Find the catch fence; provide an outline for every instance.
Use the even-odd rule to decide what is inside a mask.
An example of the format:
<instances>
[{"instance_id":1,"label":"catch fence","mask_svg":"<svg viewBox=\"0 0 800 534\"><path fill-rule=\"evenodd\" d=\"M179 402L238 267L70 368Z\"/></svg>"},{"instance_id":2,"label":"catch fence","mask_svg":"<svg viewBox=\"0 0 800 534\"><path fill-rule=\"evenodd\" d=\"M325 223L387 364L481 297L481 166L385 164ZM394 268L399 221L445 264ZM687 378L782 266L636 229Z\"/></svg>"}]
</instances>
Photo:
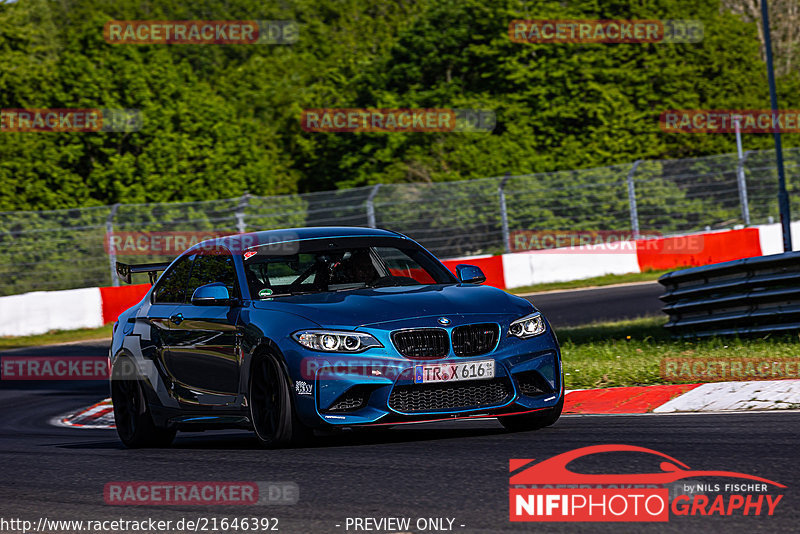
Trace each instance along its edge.
<instances>
[{"instance_id":1,"label":"catch fence","mask_svg":"<svg viewBox=\"0 0 800 534\"><path fill-rule=\"evenodd\" d=\"M174 251L131 250L122 239L142 234L165 236L191 232L217 235L281 228L319 226L368 226L396 230L417 240L441 258L512 252L540 247L542 234L572 232L616 232L629 236L668 235L778 221L777 176L774 151L750 151L740 159L734 154L675 160L648 160L598 168L519 175L507 174L488 178L453 182L385 184L333 191L263 197L247 195L237 198L198 202L130 204L63 210L0 213L0 295L119 284L112 267L115 260L136 263L164 261L174 256ZM784 151L786 174L793 213L798 213L800 198L794 192L800 167L800 148Z\"/></svg>"}]
</instances>

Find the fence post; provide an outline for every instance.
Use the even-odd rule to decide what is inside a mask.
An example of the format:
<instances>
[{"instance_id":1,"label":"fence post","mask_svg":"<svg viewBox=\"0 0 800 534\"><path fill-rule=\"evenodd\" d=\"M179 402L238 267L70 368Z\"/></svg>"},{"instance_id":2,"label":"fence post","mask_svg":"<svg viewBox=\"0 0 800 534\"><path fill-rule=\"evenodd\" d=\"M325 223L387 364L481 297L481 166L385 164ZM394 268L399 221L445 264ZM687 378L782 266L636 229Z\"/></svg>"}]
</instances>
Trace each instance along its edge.
<instances>
[{"instance_id":1,"label":"fence post","mask_svg":"<svg viewBox=\"0 0 800 534\"><path fill-rule=\"evenodd\" d=\"M374 206L374 199L377 193L381 186L380 182L379 184L374 185L367 198L366 203L367 223L370 228L376 228L376 216Z\"/></svg>"},{"instance_id":2,"label":"fence post","mask_svg":"<svg viewBox=\"0 0 800 534\"><path fill-rule=\"evenodd\" d=\"M244 212L248 204L249 198L251 195L248 193L244 193L241 197L239 201L235 215L236 219L237 232L241 234L245 233L247 226L245 220L245 214Z\"/></svg>"},{"instance_id":3,"label":"fence post","mask_svg":"<svg viewBox=\"0 0 800 534\"><path fill-rule=\"evenodd\" d=\"M746 181L744 171L744 165L749 155L753 151L749 150L742 154L738 159L737 168L737 178L742 215L745 226L750 226L750 219L748 197L746 186Z\"/></svg>"},{"instance_id":4,"label":"fence post","mask_svg":"<svg viewBox=\"0 0 800 534\"><path fill-rule=\"evenodd\" d=\"M507 207L504 189L507 182L511 176L511 172L507 172L501 180L498 189L503 240L505 253L511 253L510 244L510 236L508 220Z\"/></svg>"},{"instance_id":5,"label":"fence post","mask_svg":"<svg viewBox=\"0 0 800 534\"><path fill-rule=\"evenodd\" d=\"M112 206L106 221L106 233L105 240L107 247L109 259L112 286L119 286L120 284L116 269L116 254L113 239L112 241L113 231L113 219L120 205L119 203L112 204Z\"/></svg>"},{"instance_id":6,"label":"fence post","mask_svg":"<svg viewBox=\"0 0 800 534\"><path fill-rule=\"evenodd\" d=\"M628 202L629 200L630 217L633 236L634 240L640 238L640 232L634 182L633 180L635 172L642 160L636 160L633 164L627 176Z\"/></svg>"}]
</instances>

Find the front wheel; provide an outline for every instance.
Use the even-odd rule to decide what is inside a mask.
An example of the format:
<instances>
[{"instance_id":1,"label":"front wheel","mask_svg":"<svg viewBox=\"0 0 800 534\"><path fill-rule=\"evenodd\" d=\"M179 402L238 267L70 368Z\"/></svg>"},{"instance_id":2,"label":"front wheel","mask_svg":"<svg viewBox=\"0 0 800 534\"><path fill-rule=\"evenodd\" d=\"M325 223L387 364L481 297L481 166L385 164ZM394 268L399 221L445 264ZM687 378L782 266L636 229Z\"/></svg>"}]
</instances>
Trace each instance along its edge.
<instances>
[{"instance_id":1,"label":"front wheel","mask_svg":"<svg viewBox=\"0 0 800 534\"><path fill-rule=\"evenodd\" d=\"M138 376L131 376L130 369L133 369L133 362L121 358L112 373L111 388L111 393L115 424L118 436L124 445L129 448L168 447L175 440L176 428L164 428L156 426L152 419L152 415L143 390L141 380Z\"/></svg>"},{"instance_id":2,"label":"front wheel","mask_svg":"<svg viewBox=\"0 0 800 534\"><path fill-rule=\"evenodd\" d=\"M310 437L311 432L299 420L294 411L288 377L278 359L270 354L262 354L255 357L252 365L249 389L249 398L250 416L254 431L261 445L267 448L280 448L301 443Z\"/></svg>"},{"instance_id":3,"label":"front wheel","mask_svg":"<svg viewBox=\"0 0 800 534\"><path fill-rule=\"evenodd\" d=\"M525 414L502 417L498 417L499 422L508 430L514 432L537 430L554 424L560 417L563 410L564 402L564 395L563 392L559 403L552 408L546 411L529 414Z\"/></svg>"}]
</instances>

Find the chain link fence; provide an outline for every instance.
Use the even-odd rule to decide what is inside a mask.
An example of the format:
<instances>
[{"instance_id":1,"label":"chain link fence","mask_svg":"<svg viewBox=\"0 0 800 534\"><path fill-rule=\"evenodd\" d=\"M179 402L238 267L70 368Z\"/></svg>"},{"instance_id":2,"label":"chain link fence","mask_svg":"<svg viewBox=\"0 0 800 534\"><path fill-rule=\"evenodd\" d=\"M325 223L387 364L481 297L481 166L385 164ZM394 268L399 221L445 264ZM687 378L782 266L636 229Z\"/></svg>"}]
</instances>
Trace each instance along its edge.
<instances>
[{"instance_id":1,"label":"chain link fence","mask_svg":"<svg viewBox=\"0 0 800 534\"><path fill-rule=\"evenodd\" d=\"M200 202L131 204L65 210L0 213L0 295L119 284L111 267L116 259L134 264L169 260L174 254L159 254L152 250L127 258L108 236L136 233L166 234L189 232L219 235L271 229L312 226L369 226L395 230L412 237L441 258L503 253L515 250L514 236L523 231L628 231L632 236L660 234L665 235L778 221L777 176L774 151L752 151L740 158L732 154L688 159L643 161L600 168L489 178L457 182L387 184L325 192L265 197L246 195L239 198ZM800 209L795 178L800 171L800 149L787 149L784 154L787 182L794 214Z\"/></svg>"}]
</instances>

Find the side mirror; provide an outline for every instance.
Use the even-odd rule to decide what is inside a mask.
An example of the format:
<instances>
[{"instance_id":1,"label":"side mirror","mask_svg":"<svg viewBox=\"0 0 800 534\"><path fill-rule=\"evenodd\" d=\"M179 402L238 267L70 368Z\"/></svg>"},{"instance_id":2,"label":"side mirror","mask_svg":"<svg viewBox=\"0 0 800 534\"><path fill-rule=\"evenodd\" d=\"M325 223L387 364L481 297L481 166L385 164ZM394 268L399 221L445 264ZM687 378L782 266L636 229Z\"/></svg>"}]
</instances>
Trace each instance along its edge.
<instances>
[{"instance_id":1,"label":"side mirror","mask_svg":"<svg viewBox=\"0 0 800 534\"><path fill-rule=\"evenodd\" d=\"M193 305L203 306L226 305L230 305L230 295L227 288L223 283L217 282L198 287L194 292L191 299Z\"/></svg>"},{"instance_id":2,"label":"side mirror","mask_svg":"<svg viewBox=\"0 0 800 534\"><path fill-rule=\"evenodd\" d=\"M464 264L460 264L456 266L456 274L461 283L480 284L486 281L486 277L480 268L476 266Z\"/></svg>"}]
</instances>

